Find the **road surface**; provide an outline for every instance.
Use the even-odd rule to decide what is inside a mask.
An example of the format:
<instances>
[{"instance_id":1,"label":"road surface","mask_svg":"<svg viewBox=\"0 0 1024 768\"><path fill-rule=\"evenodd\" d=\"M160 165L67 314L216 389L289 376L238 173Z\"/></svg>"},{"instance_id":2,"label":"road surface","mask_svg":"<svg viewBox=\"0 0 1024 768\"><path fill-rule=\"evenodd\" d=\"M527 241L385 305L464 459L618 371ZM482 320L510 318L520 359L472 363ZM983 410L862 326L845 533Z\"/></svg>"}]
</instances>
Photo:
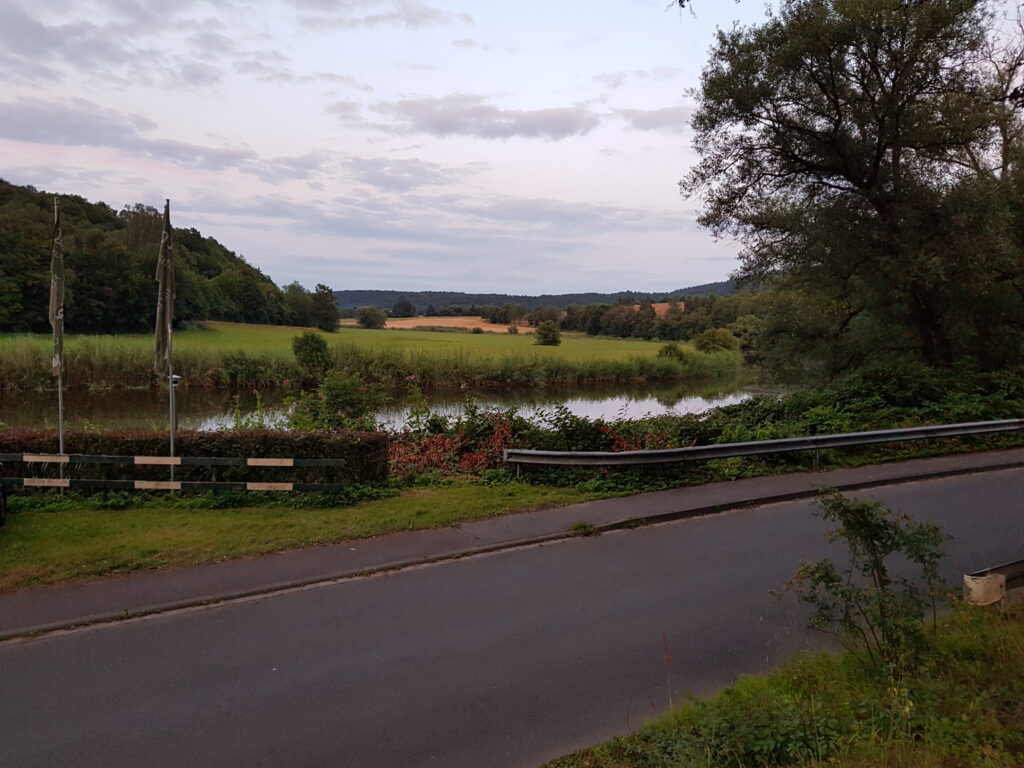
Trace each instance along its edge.
<instances>
[{"instance_id":1,"label":"road surface","mask_svg":"<svg viewBox=\"0 0 1024 768\"><path fill-rule=\"evenodd\" d=\"M792 601L777 601L769 595L804 560L831 554L808 502L793 502L514 550L203 608L0 645L0 766L264 766L533 768L554 757L635 729L689 694L706 694L727 685L737 674L764 670L821 639L807 632ZM1024 557L1024 470L1016 469L877 488L863 493L916 516L936 519L955 537L943 569L954 584L963 572Z\"/></svg>"}]
</instances>

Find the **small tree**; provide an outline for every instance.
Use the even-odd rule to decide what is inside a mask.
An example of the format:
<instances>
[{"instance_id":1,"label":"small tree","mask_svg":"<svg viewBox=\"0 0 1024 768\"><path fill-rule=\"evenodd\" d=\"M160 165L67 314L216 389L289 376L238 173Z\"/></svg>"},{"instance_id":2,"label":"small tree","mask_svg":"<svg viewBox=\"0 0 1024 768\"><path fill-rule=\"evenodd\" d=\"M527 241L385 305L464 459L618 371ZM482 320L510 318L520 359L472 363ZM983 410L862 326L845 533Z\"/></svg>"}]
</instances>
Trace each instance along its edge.
<instances>
[{"instance_id":1,"label":"small tree","mask_svg":"<svg viewBox=\"0 0 1024 768\"><path fill-rule=\"evenodd\" d=\"M558 346L561 342L561 336L559 327L554 321L545 321L538 326L535 335L535 345Z\"/></svg>"},{"instance_id":2,"label":"small tree","mask_svg":"<svg viewBox=\"0 0 1024 768\"><path fill-rule=\"evenodd\" d=\"M829 559L803 564L786 587L796 589L798 599L812 608L809 625L832 635L852 653L872 668L884 667L897 676L915 664L924 639L923 620L926 606L930 606L934 617L936 599L942 592L942 583L938 573L938 564L943 554L942 546L949 537L933 522L916 522L906 515L896 513L877 501L844 498L837 490L819 496L817 516L839 525L827 533L830 542L841 541L848 547L849 561L841 567ZM888 559L906 560L919 569L919 579L893 576L889 570Z\"/></svg>"},{"instance_id":3,"label":"small tree","mask_svg":"<svg viewBox=\"0 0 1024 768\"><path fill-rule=\"evenodd\" d=\"M356 318L357 324L361 327L369 329L379 329L385 327L387 319L387 313L382 309L375 307L361 307L356 310Z\"/></svg>"},{"instance_id":4,"label":"small tree","mask_svg":"<svg viewBox=\"0 0 1024 768\"><path fill-rule=\"evenodd\" d=\"M307 331L300 335L292 338L292 350L298 363L307 379L320 380L332 365L326 341L320 334L311 331Z\"/></svg>"},{"instance_id":5,"label":"small tree","mask_svg":"<svg viewBox=\"0 0 1024 768\"><path fill-rule=\"evenodd\" d=\"M402 297L394 304L391 312L391 316L397 318L407 318L414 317L416 313L416 307L407 298Z\"/></svg>"},{"instance_id":6,"label":"small tree","mask_svg":"<svg viewBox=\"0 0 1024 768\"><path fill-rule=\"evenodd\" d=\"M323 284L318 284L311 296L313 307L313 319L317 327L324 331L333 332L337 330L340 313L331 288Z\"/></svg>"}]
</instances>

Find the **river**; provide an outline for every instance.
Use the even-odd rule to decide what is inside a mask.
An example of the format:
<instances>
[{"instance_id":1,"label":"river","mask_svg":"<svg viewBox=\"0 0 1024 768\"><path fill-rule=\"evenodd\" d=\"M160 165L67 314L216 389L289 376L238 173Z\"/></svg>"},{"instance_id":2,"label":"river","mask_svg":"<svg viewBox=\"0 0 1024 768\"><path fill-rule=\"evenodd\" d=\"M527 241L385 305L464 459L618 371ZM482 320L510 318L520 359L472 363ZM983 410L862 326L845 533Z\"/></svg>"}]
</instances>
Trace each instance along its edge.
<instances>
[{"instance_id":1,"label":"river","mask_svg":"<svg viewBox=\"0 0 1024 768\"><path fill-rule=\"evenodd\" d=\"M448 416L458 414L466 404L473 402L484 408L512 408L527 416L539 409L562 405L576 415L609 420L673 413L699 413L714 407L731 404L769 390L747 382L728 381L697 386L659 383L644 383L578 387L554 387L486 392L431 392L425 396L430 409ZM118 390L114 391L68 392L65 396L66 429L167 429L167 392L147 390ZM231 427L238 417L248 416L259 408L272 415L279 411L287 393L276 391L259 394L190 389L178 393L178 425L180 429L214 429ZM9 427L55 428L57 421L56 393L52 392L28 392L0 397L0 423ZM408 408L399 403L376 414L379 421L386 429L399 429L408 415Z\"/></svg>"}]
</instances>

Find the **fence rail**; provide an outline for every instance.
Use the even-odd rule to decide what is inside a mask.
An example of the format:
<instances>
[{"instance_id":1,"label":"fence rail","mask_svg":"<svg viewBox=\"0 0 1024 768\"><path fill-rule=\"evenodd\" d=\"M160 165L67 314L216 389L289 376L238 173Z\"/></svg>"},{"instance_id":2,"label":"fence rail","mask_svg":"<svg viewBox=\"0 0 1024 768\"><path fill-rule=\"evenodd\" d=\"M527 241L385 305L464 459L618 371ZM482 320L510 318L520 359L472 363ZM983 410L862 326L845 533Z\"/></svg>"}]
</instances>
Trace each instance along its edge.
<instances>
[{"instance_id":1,"label":"fence rail","mask_svg":"<svg viewBox=\"0 0 1024 768\"><path fill-rule=\"evenodd\" d=\"M344 459L271 457L261 458L182 456L134 456L69 454L0 453L0 467L5 463L56 465L62 467L77 465L107 465L166 466L170 468L191 466L269 468L318 468L345 467L348 462ZM344 483L271 482L239 480L221 481L173 480L173 473L170 480L106 479L86 479L63 477L63 470L60 477L0 477L0 488L66 488L70 489L159 490L199 491L216 490L277 491L335 491L347 487Z\"/></svg>"},{"instance_id":2,"label":"fence rail","mask_svg":"<svg viewBox=\"0 0 1024 768\"><path fill-rule=\"evenodd\" d=\"M578 452L506 449L503 453L503 460L508 464L583 467L641 466L677 463L686 461L738 457L842 447L904 441L1018 431L1024 430L1024 419L1001 420L815 436L686 447L682 448L615 452Z\"/></svg>"}]
</instances>

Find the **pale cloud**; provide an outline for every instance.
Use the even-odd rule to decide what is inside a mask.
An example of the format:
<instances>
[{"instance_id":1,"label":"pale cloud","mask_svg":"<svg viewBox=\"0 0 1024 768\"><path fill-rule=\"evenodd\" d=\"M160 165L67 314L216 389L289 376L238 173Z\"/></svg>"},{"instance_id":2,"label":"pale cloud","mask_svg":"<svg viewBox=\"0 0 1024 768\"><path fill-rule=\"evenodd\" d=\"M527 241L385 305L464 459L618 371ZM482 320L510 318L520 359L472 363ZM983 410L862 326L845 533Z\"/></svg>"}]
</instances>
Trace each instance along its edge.
<instances>
[{"instance_id":1,"label":"pale cloud","mask_svg":"<svg viewBox=\"0 0 1024 768\"><path fill-rule=\"evenodd\" d=\"M446 26L454 24L473 24L473 19L469 14L451 12L431 6L419 0L389 0L382 2L378 0L288 0L289 4L300 10L300 23L307 28L316 30L328 28L347 29L370 28L386 26L394 26L417 30L435 26Z\"/></svg>"},{"instance_id":2,"label":"pale cloud","mask_svg":"<svg viewBox=\"0 0 1024 768\"><path fill-rule=\"evenodd\" d=\"M659 66L645 70L618 71L599 74L592 76L593 80L601 84L610 91L621 88L632 80L661 82L679 78L684 74L681 69L665 66Z\"/></svg>"},{"instance_id":3,"label":"pale cloud","mask_svg":"<svg viewBox=\"0 0 1024 768\"><path fill-rule=\"evenodd\" d=\"M419 97L375 104L371 109L392 120L392 130L410 133L424 133L436 136L460 135L486 139L541 138L554 141L588 133L600 124L600 116L581 106L529 110L504 109L491 104L482 96L466 94L452 94L441 97Z\"/></svg>"},{"instance_id":4,"label":"pale cloud","mask_svg":"<svg viewBox=\"0 0 1024 768\"><path fill-rule=\"evenodd\" d=\"M466 175L466 170L444 168L438 164L413 158L352 157L346 160L344 164L350 175L355 181L389 192L405 192L411 189L426 186L445 186L455 184Z\"/></svg>"},{"instance_id":5,"label":"pale cloud","mask_svg":"<svg viewBox=\"0 0 1024 768\"><path fill-rule=\"evenodd\" d=\"M0 104L0 112L7 118L0 122L0 138L27 143L69 146L106 147L129 153L139 153L182 166L216 170L258 167L259 158L255 152L244 148L206 146L180 141L148 137L158 127L154 122L143 116L105 108L85 99L73 98L49 102L31 98L23 98Z\"/></svg>"},{"instance_id":6,"label":"pale cloud","mask_svg":"<svg viewBox=\"0 0 1024 768\"><path fill-rule=\"evenodd\" d=\"M673 133L682 133L688 130L693 110L691 106L677 106L650 110L628 109L614 110L618 116L625 120L628 125L635 130L646 131L659 131Z\"/></svg>"}]
</instances>

